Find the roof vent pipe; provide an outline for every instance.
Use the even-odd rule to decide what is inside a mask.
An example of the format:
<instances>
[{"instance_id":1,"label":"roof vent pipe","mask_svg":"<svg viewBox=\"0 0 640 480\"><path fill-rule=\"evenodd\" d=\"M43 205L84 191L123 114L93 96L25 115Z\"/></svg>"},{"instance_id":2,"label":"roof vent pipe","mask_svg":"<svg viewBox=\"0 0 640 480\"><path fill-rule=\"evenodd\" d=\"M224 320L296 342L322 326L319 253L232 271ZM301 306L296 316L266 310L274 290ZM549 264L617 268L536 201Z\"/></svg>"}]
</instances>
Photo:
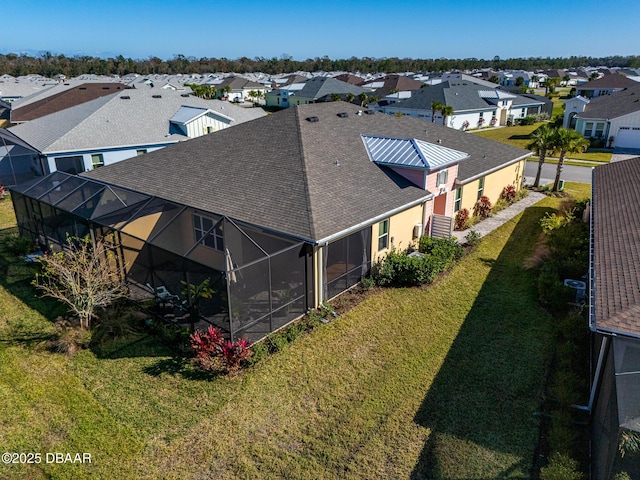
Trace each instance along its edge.
<instances>
[{"instance_id":1,"label":"roof vent pipe","mask_svg":"<svg viewBox=\"0 0 640 480\"><path fill-rule=\"evenodd\" d=\"M309 116L311 117L307 117L306 120L312 123L315 123L319 121L319 118L316 116Z\"/></svg>"}]
</instances>

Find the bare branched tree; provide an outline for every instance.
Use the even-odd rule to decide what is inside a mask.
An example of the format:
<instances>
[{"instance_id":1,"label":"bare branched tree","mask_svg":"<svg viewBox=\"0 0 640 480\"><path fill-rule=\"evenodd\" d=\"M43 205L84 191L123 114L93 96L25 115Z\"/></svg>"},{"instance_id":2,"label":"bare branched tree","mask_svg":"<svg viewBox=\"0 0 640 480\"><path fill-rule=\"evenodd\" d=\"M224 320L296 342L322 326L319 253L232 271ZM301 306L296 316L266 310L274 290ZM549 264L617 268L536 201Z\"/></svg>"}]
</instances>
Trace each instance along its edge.
<instances>
[{"instance_id":1,"label":"bare branched tree","mask_svg":"<svg viewBox=\"0 0 640 480\"><path fill-rule=\"evenodd\" d=\"M39 258L42 268L42 272L37 274L33 284L39 289L43 291L43 295L57 299L67 305L70 312L76 315L79 319L81 328L89 328L91 319L96 316L96 309L107 306L117 299L126 296L127 291L125 283L116 268L114 255L110 248L101 240L93 241L88 236L83 238L68 237L68 248L63 251L46 254Z\"/></svg>"}]
</instances>

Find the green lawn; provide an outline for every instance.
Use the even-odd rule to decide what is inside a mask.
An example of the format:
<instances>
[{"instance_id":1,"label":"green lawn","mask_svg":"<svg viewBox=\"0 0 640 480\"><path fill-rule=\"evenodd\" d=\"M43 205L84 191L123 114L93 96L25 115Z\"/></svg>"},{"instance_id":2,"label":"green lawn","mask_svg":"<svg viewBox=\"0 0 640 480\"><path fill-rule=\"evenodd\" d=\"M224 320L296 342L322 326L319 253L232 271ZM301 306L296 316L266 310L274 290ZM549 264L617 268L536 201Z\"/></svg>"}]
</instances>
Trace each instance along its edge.
<instances>
[{"instance_id":1,"label":"green lawn","mask_svg":"<svg viewBox=\"0 0 640 480\"><path fill-rule=\"evenodd\" d=\"M377 291L338 320L323 326L238 377L207 379L183 365L177 356L147 335L138 335L99 354L87 350L70 359L38 348L43 334L51 331L52 307L35 298L28 284L28 270L15 259L0 256L0 417L0 446L8 452L91 452L92 465L0 465L0 478L24 479L141 478L275 478L305 479L416 478L445 479L528 478L538 437L539 410L556 335L553 319L537 306L536 274L522 267L540 231L537 219L560 202L550 197L497 230L432 287ZM9 201L0 202L0 232L15 228ZM566 190L581 193L583 189L567 183Z\"/></svg>"},{"instance_id":2,"label":"green lawn","mask_svg":"<svg viewBox=\"0 0 640 480\"><path fill-rule=\"evenodd\" d=\"M525 149L530 140L530 134L543 123L541 122L528 126L516 126L491 129L475 130L471 132L476 135L506 144ZM613 154L609 151L604 151L596 149L567 156L567 160L582 160L590 162L594 162L609 163ZM553 158L548 157L548 161L553 162ZM582 164L577 162L573 164Z\"/></svg>"}]
</instances>

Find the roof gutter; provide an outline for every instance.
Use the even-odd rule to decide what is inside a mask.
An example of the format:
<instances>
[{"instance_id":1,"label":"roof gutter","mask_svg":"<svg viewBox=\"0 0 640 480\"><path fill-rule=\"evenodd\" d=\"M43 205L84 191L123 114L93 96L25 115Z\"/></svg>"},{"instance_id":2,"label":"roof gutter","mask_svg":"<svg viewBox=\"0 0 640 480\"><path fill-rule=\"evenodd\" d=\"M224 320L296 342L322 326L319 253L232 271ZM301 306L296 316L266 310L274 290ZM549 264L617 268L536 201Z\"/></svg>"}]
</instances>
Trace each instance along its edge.
<instances>
[{"instance_id":1,"label":"roof gutter","mask_svg":"<svg viewBox=\"0 0 640 480\"><path fill-rule=\"evenodd\" d=\"M316 245L326 244L334 240L344 237L361 229L367 226L383 220L403 211L418 205L427 201L433 199L434 195L430 193L429 194L419 199L374 217L350 227L349 228L328 236L322 239L312 242Z\"/></svg>"},{"instance_id":2,"label":"roof gutter","mask_svg":"<svg viewBox=\"0 0 640 480\"><path fill-rule=\"evenodd\" d=\"M529 153L511 160L489 170L485 171L480 174L471 177L467 179L461 180L459 182L460 185L464 185L470 182L490 174L495 172L503 168L508 165L512 164L525 159L529 157L533 156L533 152L529 152Z\"/></svg>"}]
</instances>

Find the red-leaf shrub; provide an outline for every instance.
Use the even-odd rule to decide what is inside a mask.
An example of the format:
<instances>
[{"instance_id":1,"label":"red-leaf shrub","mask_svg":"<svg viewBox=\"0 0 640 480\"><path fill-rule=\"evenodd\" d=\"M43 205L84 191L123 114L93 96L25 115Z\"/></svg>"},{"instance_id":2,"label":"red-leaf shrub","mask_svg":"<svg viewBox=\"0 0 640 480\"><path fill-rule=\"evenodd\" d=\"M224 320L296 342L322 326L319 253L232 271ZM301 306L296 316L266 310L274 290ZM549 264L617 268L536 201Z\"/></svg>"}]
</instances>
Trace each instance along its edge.
<instances>
[{"instance_id":1,"label":"red-leaf shrub","mask_svg":"<svg viewBox=\"0 0 640 480\"><path fill-rule=\"evenodd\" d=\"M221 329L210 325L206 333L199 330L190 335L190 345L196 356L195 363L204 370L215 370L222 369L229 373L236 372L244 361L248 360L252 356L251 344L244 339L240 339L235 342L225 340Z\"/></svg>"},{"instance_id":2,"label":"red-leaf shrub","mask_svg":"<svg viewBox=\"0 0 640 480\"><path fill-rule=\"evenodd\" d=\"M220 352L220 359L223 367L227 373L232 373L237 371L243 362L248 360L252 354L250 347L250 343L244 339L240 339L235 342L227 341L222 345Z\"/></svg>"},{"instance_id":3,"label":"red-leaf shrub","mask_svg":"<svg viewBox=\"0 0 640 480\"><path fill-rule=\"evenodd\" d=\"M454 221L454 230L464 230L467 228L467 224L469 219L469 209L463 208L456 213Z\"/></svg>"},{"instance_id":4,"label":"red-leaf shrub","mask_svg":"<svg viewBox=\"0 0 640 480\"><path fill-rule=\"evenodd\" d=\"M474 216L478 217L482 219L486 219L490 214L492 210L492 205L488 197L483 195L476 203L474 207Z\"/></svg>"},{"instance_id":5,"label":"red-leaf shrub","mask_svg":"<svg viewBox=\"0 0 640 480\"><path fill-rule=\"evenodd\" d=\"M216 368L216 360L223 345L224 341L224 337L221 329L210 326L206 332L198 330L191 334L189 339L191 348L196 355L196 362L203 370L211 370Z\"/></svg>"},{"instance_id":6,"label":"red-leaf shrub","mask_svg":"<svg viewBox=\"0 0 640 480\"><path fill-rule=\"evenodd\" d=\"M517 191L513 185L509 185L505 187L504 188L500 194L500 198L506 201L509 205L513 203L515 200L517 195Z\"/></svg>"}]
</instances>

